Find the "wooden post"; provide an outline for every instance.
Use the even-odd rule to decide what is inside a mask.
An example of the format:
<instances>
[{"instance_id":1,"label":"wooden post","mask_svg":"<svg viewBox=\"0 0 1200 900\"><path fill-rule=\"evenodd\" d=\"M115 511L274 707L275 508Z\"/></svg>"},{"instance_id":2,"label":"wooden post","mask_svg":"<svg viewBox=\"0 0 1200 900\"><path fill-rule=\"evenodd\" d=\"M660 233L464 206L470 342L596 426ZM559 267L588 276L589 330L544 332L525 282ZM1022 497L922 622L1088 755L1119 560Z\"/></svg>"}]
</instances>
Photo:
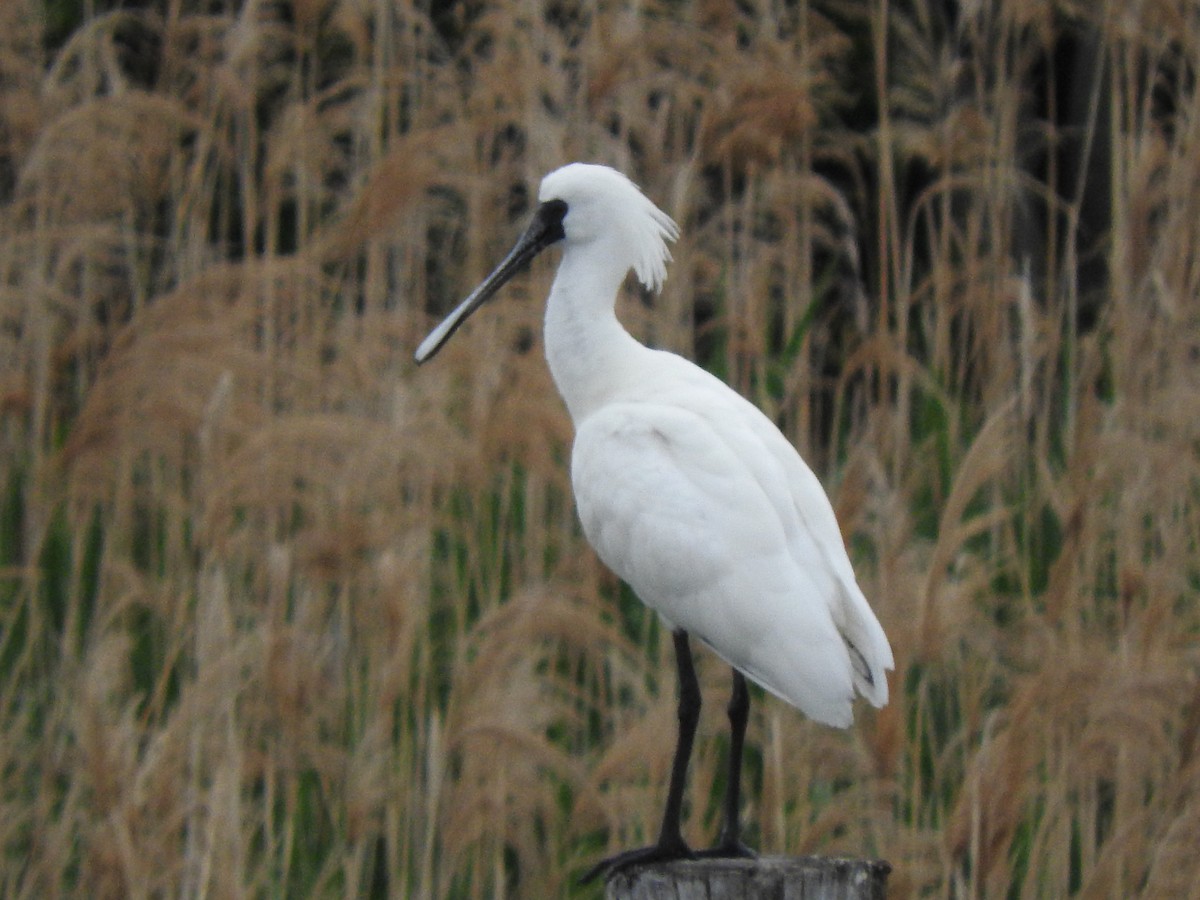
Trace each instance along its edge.
<instances>
[{"instance_id":1,"label":"wooden post","mask_svg":"<svg viewBox=\"0 0 1200 900\"><path fill-rule=\"evenodd\" d=\"M615 875L607 882L605 900L886 900L886 879L892 867L883 861L817 857L765 857L754 859L719 859L683 861L641 867Z\"/></svg>"}]
</instances>

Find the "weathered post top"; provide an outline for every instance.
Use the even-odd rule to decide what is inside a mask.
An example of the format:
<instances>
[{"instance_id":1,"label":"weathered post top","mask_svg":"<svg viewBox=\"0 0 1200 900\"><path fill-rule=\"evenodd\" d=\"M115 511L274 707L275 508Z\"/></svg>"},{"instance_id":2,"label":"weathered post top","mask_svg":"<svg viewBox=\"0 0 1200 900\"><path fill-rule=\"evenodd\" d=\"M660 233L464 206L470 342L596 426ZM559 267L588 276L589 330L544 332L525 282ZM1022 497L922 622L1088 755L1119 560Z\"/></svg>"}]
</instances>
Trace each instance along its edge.
<instances>
[{"instance_id":1,"label":"weathered post top","mask_svg":"<svg viewBox=\"0 0 1200 900\"><path fill-rule=\"evenodd\" d=\"M615 874L607 883L605 900L765 900L886 900L886 879L892 868L884 861L818 857L764 857L755 859L726 859L686 860L637 868Z\"/></svg>"}]
</instances>

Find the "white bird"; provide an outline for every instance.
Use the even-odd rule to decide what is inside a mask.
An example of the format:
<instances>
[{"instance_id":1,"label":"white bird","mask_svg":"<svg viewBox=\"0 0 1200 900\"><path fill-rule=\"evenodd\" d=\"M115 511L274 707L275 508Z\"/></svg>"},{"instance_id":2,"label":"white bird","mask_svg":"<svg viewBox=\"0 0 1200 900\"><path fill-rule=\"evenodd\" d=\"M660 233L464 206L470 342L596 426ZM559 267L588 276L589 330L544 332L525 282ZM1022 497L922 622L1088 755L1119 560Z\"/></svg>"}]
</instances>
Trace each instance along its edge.
<instances>
[{"instance_id":1,"label":"white bird","mask_svg":"<svg viewBox=\"0 0 1200 900\"><path fill-rule=\"evenodd\" d=\"M673 631L679 679L679 732L665 812L657 843L601 861L583 879L640 863L685 857L754 855L741 842L738 815L742 747L750 703L743 674L817 721L842 728L851 725L855 691L879 708L889 700L885 670L895 666L889 642L857 583L831 504L813 472L766 415L714 376L677 355L643 346L622 327L615 314L616 295L630 268L649 290L661 288L671 256L666 242L678 238L678 226L623 175L608 167L575 163L551 172L541 182L537 214L508 256L419 346L414 357L419 364L433 356L463 321L540 250L560 242L564 250L545 310L545 351L551 373L576 428L570 475L584 533L599 556ZM687 635L696 636L733 667L733 690L728 709L732 738L721 834L713 849L696 854L685 844L680 827L683 787L701 704Z\"/></svg>"}]
</instances>

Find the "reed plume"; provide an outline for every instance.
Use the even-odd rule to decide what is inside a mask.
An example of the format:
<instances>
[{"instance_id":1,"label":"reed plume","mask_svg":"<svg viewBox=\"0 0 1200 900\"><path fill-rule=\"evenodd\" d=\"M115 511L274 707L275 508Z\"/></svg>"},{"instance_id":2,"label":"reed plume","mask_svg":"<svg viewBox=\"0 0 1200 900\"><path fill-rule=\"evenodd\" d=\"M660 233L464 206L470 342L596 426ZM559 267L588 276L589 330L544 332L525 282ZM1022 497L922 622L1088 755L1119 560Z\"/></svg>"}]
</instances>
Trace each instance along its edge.
<instances>
[{"instance_id":1,"label":"reed plume","mask_svg":"<svg viewBox=\"0 0 1200 900\"><path fill-rule=\"evenodd\" d=\"M622 167L684 227L664 294L652 301L630 288L619 312L637 336L697 359L768 410L828 484L859 574L897 653L891 705L834 734L768 698L753 708L745 805L752 838L766 853L834 853L888 858L895 897L1195 896L1198 813L1200 430L1200 100L1194 85L1200 26L1174 4L1042 4L710 3L464 5L364 2L173 4L162 10L13 1L0 8L0 824L4 896L577 896L575 877L606 847L647 841L656 827L670 746L653 725L673 703L667 635L587 550L574 517L567 468L570 426L541 361L539 327L550 262L537 263L428 370L408 363L415 340L501 256L530 207L541 173L577 157ZM703 844L716 828L724 767L719 708L703 716L684 831ZM719 693L723 667L701 659L701 680Z\"/></svg>"}]
</instances>

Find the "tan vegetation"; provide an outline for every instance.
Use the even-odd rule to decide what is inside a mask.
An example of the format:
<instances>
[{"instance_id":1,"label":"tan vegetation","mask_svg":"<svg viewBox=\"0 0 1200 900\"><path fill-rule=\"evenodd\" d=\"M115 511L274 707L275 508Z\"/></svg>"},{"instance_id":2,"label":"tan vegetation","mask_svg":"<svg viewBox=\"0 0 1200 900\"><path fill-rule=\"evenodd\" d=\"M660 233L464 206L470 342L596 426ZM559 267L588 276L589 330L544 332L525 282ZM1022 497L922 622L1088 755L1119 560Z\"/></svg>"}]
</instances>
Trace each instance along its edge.
<instances>
[{"instance_id":1,"label":"tan vegetation","mask_svg":"<svg viewBox=\"0 0 1200 900\"><path fill-rule=\"evenodd\" d=\"M1200 387L1200 20L1186 3L962 3L876 0L622 3L176 2L123 11L114 4L8 0L0 19L0 895L15 897L591 896L573 878L606 850L647 840L657 829L672 744L673 678L667 636L590 554L575 523L565 462L571 426L547 376L537 336L552 252L419 373L409 360L418 338L508 249L543 172L577 158L623 168L684 226L664 295L648 303L631 289L623 313L633 332L715 369L777 419L830 487L861 578L898 656L891 706L838 733L760 696L751 725L747 821L765 853L875 855L893 863L892 897L1200 897ZM685 831L698 845L714 838L722 773L725 667L703 653L706 698Z\"/></svg>"}]
</instances>

